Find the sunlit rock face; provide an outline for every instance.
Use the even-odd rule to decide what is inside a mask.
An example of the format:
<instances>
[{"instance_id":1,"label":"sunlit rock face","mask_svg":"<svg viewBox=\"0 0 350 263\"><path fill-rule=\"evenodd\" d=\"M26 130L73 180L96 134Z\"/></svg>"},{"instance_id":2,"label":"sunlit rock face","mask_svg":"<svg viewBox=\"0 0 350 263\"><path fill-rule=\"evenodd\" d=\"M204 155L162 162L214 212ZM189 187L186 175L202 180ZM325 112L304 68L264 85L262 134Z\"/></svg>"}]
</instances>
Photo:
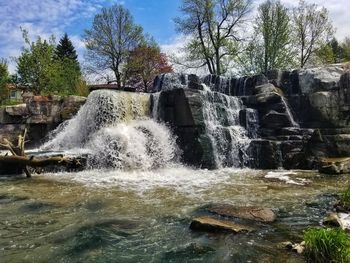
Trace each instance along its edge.
<instances>
[{"instance_id":1,"label":"sunlit rock face","mask_svg":"<svg viewBox=\"0 0 350 263\"><path fill-rule=\"evenodd\" d=\"M350 156L349 138L350 130L350 75L340 65L336 66L288 71L271 71L265 75L235 78L229 78L213 76L199 77L194 75L174 74L165 74L157 77L155 81L154 90L158 92L153 95L155 117L159 120L169 123L177 136L177 140L183 152L183 158L185 162L208 168L230 166L240 167L245 166L270 169L281 167L290 169L295 168L315 168L320 157L330 156L335 157Z\"/></svg>"}]
</instances>

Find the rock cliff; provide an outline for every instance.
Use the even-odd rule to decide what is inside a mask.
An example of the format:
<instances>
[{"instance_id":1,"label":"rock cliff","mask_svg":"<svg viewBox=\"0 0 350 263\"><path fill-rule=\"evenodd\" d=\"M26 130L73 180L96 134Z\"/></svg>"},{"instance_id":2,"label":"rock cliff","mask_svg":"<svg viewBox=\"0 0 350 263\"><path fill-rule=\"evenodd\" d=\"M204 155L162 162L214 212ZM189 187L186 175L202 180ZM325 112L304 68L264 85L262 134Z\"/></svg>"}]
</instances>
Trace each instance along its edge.
<instances>
[{"instance_id":1,"label":"rock cliff","mask_svg":"<svg viewBox=\"0 0 350 263\"><path fill-rule=\"evenodd\" d=\"M33 147L41 144L47 133L56 128L59 124L75 115L79 109L81 105L85 103L86 98L75 96L62 97L58 96L52 96L48 97L44 96L33 96L27 100L27 103L11 106L7 106L0 108L0 139L5 137L10 139L11 141L16 142L18 135L22 134L26 127L28 131L29 147Z\"/></svg>"},{"instance_id":2,"label":"rock cliff","mask_svg":"<svg viewBox=\"0 0 350 263\"><path fill-rule=\"evenodd\" d=\"M290 169L294 168L309 169L316 168L320 159L326 157L343 157L350 156L350 73L345 71L340 64L336 66L288 71L272 71L267 74L248 77L234 78L227 78L210 75L202 78L195 75L173 74L160 75L155 79L153 101L156 108L156 118L167 123L173 128L183 153L183 161L189 164L207 168L214 168L220 166L246 166L265 169L283 168ZM243 127L245 131L238 128Z\"/></svg>"}]
</instances>

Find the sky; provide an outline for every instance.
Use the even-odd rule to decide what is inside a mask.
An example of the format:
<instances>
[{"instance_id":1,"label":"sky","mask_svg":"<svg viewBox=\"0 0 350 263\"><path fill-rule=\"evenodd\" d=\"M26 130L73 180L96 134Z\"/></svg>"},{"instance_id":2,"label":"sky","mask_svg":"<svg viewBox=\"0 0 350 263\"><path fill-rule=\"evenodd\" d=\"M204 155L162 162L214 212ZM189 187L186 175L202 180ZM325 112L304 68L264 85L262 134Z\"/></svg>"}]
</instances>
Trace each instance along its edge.
<instances>
[{"instance_id":1,"label":"sky","mask_svg":"<svg viewBox=\"0 0 350 263\"><path fill-rule=\"evenodd\" d=\"M79 60L83 62L85 49L82 37L85 29L90 29L93 18L103 7L107 7L117 3L124 5L131 13L134 17L136 23L142 25L145 31L153 36L160 45L164 52L172 52L178 48L184 43L184 39L175 31L174 18L180 15L179 8L181 4L181 0L0 0L0 57L8 59L11 73L14 73L16 68L15 63L11 58L18 57L24 44L20 27L28 30L30 36L33 41L39 35L44 38L49 38L51 34L55 36L57 41L66 32L69 36L78 52ZM313 3L324 6L329 10L331 18L336 29L336 37L341 40L346 36L350 36L350 26L348 26L348 13L350 9L350 0L306 0L306 2ZM297 0L282 0L283 3L290 7L296 4ZM263 0L253 0L253 6L257 6Z\"/></svg>"}]
</instances>

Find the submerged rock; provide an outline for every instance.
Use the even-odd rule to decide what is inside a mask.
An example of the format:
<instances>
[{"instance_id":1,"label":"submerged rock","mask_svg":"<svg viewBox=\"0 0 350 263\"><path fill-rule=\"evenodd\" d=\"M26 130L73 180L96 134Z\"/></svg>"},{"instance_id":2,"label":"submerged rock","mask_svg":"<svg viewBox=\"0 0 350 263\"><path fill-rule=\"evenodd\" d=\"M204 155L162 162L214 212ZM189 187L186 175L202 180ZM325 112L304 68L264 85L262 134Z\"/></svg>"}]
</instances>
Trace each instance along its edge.
<instances>
[{"instance_id":1,"label":"submerged rock","mask_svg":"<svg viewBox=\"0 0 350 263\"><path fill-rule=\"evenodd\" d=\"M191 223L190 228L190 229L195 230L213 232L224 232L239 233L250 232L254 230L254 228L229 221L225 220L220 220L213 217L207 216L206 217L202 217L194 218Z\"/></svg>"},{"instance_id":2,"label":"submerged rock","mask_svg":"<svg viewBox=\"0 0 350 263\"><path fill-rule=\"evenodd\" d=\"M276 220L276 216L274 212L270 208L252 207L240 207L227 204L220 204L218 205L213 205L208 208L208 211L222 216L230 217L234 217L244 219L267 223L273 222Z\"/></svg>"}]
</instances>

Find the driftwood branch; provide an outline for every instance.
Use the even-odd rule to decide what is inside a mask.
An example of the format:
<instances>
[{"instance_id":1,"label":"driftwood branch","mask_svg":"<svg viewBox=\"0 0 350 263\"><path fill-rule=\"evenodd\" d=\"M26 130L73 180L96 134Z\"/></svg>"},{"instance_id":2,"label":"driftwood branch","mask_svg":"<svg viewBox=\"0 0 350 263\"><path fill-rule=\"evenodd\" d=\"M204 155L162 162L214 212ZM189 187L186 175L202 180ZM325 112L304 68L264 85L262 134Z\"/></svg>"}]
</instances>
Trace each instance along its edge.
<instances>
[{"instance_id":1,"label":"driftwood branch","mask_svg":"<svg viewBox=\"0 0 350 263\"><path fill-rule=\"evenodd\" d=\"M15 164L23 166L28 166L36 168L37 167L44 167L52 165L69 166L77 166L77 167L81 165L80 161L76 158L58 157L48 157L38 158L31 156L0 156L0 162L1 162L9 164Z\"/></svg>"},{"instance_id":2,"label":"driftwood branch","mask_svg":"<svg viewBox=\"0 0 350 263\"><path fill-rule=\"evenodd\" d=\"M6 155L0 155L0 163L6 167L12 167L17 168L25 173L27 177L31 177L31 173L28 167L34 168L37 173L41 171L41 167L42 168L49 166L63 166L74 169L81 168L83 165L80 158L68 157L61 156L45 157L41 157L27 156L25 153L25 147L27 132L26 128L23 134L18 136L18 142L16 146L8 140L4 139L0 143L0 147L9 151L13 155L4 154Z\"/></svg>"}]
</instances>

